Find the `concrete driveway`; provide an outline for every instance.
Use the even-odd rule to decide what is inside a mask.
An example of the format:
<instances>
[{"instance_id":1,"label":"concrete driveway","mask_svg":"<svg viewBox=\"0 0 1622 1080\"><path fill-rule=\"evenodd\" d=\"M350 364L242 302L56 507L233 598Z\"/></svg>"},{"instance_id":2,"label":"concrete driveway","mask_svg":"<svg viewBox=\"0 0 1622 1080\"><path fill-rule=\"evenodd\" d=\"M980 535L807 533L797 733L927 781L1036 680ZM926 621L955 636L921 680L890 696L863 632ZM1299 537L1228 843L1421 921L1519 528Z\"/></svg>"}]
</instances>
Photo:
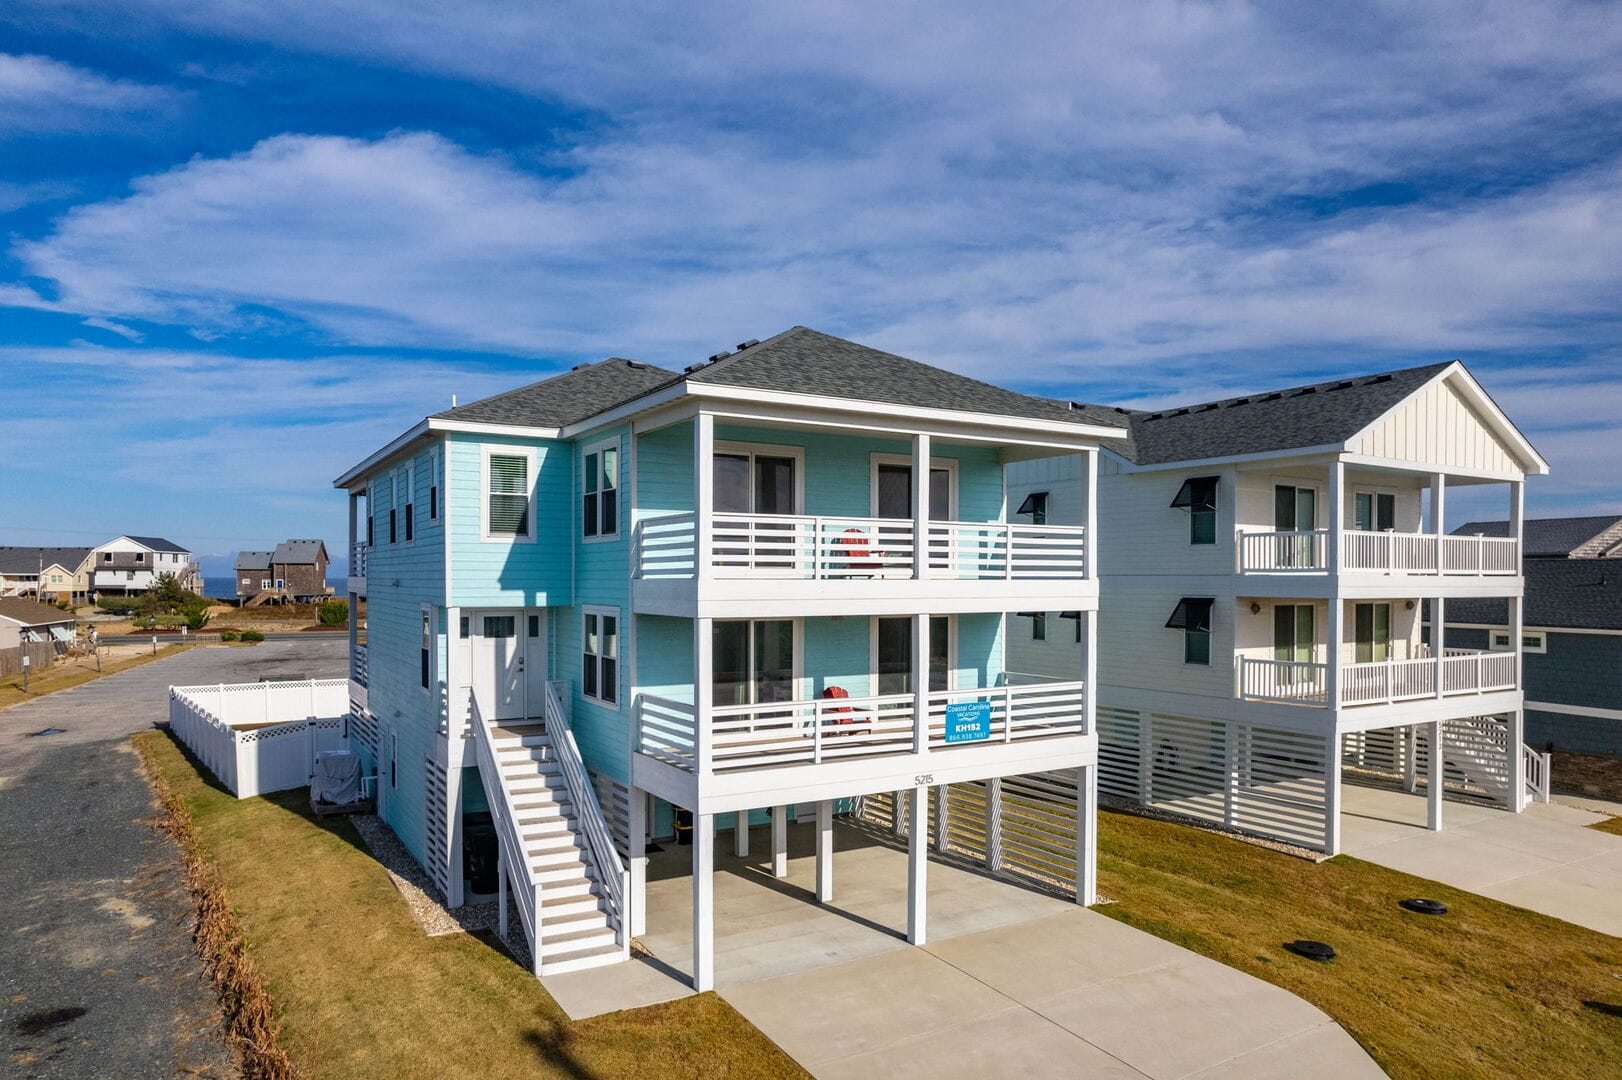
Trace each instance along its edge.
<instances>
[{"instance_id":1,"label":"concrete driveway","mask_svg":"<svg viewBox=\"0 0 1622 1080\"><path fill-rule=\"evenodd\" d=\"M166 719L169 684L251 681L273 674L343 675L346 642L322 640L235 648L201 648L0 711L0 879L6 886L0 909L0 1042L6 1056L0 1074L27 1078L234 1076L233 1058L221 1039L218 1009L190 946L191 911L173 844L149 826L155 807L127 736ZM65 731L51 736L28 735L53 726Z\"/></svg>"},{"instance_id":2,"label":"concrete driveway","mask_svg":"<svg viewBox=\"0 0 1622 1080\"><path fill-rule=\"evenodd\" d=\"M1622 838L1584 827L1603 819L1599 813L1557 803L1533 804L1519 815L1485 806L1449 801L1444 804L1442 832L1427 830L1425 796L1384 789L1346 785L1343 794L1342 845L1348 855L1540 912L1612 935L1622 936Z\"/></svg>"},{"instance_id":3,"label":"concrete driveway","mask_svg":"<svg viewBox=\"0 0 1622 1080\"><path fill-rule=\"evenodd\" d=\"M932 860L928 872L931 944L921 949L906 944L906 853L843 821L836 826L835 898L828 906L815 903L811 825L791 825L789 877L775 880L767 871L768 830L752 832L753 858L733 857L730 833L718 837L716 885L716 982L721 996L818 1078L1064 1077L1159 1078L1379 1077L1384 1075L1356 1042L1323 1012L1286 991L1086 909L955 865ZM689 848L671 847L651 857L648 932L642 939L659 959L546 978L543 984L574 1017L689 993L683 982L691 962Z\"/></svg>"}]
</instances>

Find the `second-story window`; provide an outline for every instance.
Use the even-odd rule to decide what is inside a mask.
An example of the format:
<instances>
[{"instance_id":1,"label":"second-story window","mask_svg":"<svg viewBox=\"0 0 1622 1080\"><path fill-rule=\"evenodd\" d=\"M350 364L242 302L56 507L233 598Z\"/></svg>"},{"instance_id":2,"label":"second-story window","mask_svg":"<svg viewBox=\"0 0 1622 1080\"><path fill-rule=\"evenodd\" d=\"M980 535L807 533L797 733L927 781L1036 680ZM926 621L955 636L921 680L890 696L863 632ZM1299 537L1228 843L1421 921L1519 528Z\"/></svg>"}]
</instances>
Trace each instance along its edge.
<instances>
[{"instance_id":1,"label":"second-story window","mask_svg":"<svg viewBox=\"0 0 1622 1080\"><path fill-rule=\"evenodd\" d=\"M1185 480L1171 503L1171 507L1186 510L1190 516L1190 545L1207 545L1216 543L1219 476L1192 477Z\"/></svg>"},{"instance_id":2,"label":"second-story window","mask_svg":"<svg viewBox=\"0 0 1622 1080\"><path fill-rule=\"evenodd\" d=\"M439 514L440 457L437 451L430 455L429 518L437 521Z\"/></svg>"},{"instance_id":3,"label":"second-story window","mask_svg":"<svg viewBox=\"0 0 1622 1080\"><path fill-rule=\"evenodd\" d=\"M415 471L414 466L408 466L404 474L404 539L410 543L414 538L414 487Z\"/></svg>"},{"instance_id":4,"label":"second-story window","mask_svg":"<svg viewBox=\"0 0 1622 1080\"><path fill-rule=\"evenodd\" d=\"M1047 519L1049 493L1045 491L1030 492L1020 505L1016 512L1020 515L1029 515L1033 525L1042 525L1046 523Z\"/></svg>"},{"instance_id":5,"label":"second-story window","mask_svg":"<svg viewBox=\"0 0 1622 1080\"><path fill-rule=\"evenodd\" d=\"M487 530L490 536L528 537L530 533L529 478L529 459L524 455L492 453L488 459Z\"/></svg>"},{"instance_id":6,"label":"second-story window","mask_svg":"<svg viewBox=\"0 0 1622 1080\"><path fill-rule=\"evenodd\" d=\"M1214 600L1210 598L1195 598L1183 597L1179 602L1165 625L1169 628L1184 631L1184 660L1186 664L1209 665L1211 661L1211 616Z\"/></svg>"},{"instance_id":7,"label":"second-story window","mask_svg":"<svg viewBox=\"0 0 1622 1080\"><path fill-rule=\"evenodd\" d=\"M583 458L582 491L583 495L582 508L583 536L600 538L615 536L618 532L618 442L608 442L588 448Z\"/></svg>"},{"instance_id":8,"label":"second-story window","mask_svg":"<svg viewBox=\"0 0 1622 1080\"><path fill-rule=\"evenodd\" d=\"M429 689L431 685L433 637L432 628L432 613L428 610L422 610L421 615L420 661L420 681L422 689Z\"/></svg>"}]
</instances>

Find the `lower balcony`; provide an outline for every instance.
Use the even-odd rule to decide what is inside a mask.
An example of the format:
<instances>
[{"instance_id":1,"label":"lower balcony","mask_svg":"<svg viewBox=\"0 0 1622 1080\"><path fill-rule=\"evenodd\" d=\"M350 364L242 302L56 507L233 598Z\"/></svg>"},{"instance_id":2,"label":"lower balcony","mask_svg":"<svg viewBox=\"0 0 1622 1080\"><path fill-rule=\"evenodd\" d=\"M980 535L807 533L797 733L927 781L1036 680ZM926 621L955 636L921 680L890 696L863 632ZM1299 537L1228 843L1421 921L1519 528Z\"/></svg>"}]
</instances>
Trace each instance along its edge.
<instances>
[{"instance_id":1,"label":"lower balcony","mask_svg":"<svg viewBox=\"0 0 1622 1080\"><path fill-rule=\"evenodd\" d=\"M1441 689L1437 689L1438 665L1433 657L1343 664L1339 668L1341 707L1387 705L1408 701L1516 690L1516 653L1446 648L1440 667ZM1328 664L1264 659L1240 658L1240 696L1243 700L1326 707Z\"/></svg>"},{"instance_id":2,"label":"lower balcony","mask_svg":"<svg viewBox=\"0 0 1622 1080\"><path fill-rule=\"evenodd\" d=\"M363 642L351 644L349 669L350 698L363 707L368 707L368 658L367 645Z\"/></svg>"},{"instance_id":3,"label":"lower balcony","mask_svg":"<svg viewBox=\"0 0 1622 1080\"><path fill-rule=\"evenodd\" d=\"M930 692L921 718L916 697L909 693L716 706L702 719L691 703L647 694L637 697L634 745L641 771L680 774L688 797L731 799L739 806L758 806L948 782L958 779L1082 763L1084 737L1089 735L1083 681L1044 681L1018 685ZM644 785L662 795L655 781Z\"/></svg>"}]
</instances>

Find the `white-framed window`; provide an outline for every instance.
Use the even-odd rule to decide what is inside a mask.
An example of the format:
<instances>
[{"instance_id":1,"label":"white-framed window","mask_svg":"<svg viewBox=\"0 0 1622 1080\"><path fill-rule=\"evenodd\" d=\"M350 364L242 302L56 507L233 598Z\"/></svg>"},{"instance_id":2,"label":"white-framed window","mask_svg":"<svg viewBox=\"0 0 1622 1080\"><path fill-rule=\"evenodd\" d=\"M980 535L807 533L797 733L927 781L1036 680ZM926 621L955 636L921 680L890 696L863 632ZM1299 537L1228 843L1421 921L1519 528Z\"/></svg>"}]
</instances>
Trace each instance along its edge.
<instances>
[{"instance_id":1,"label":"white-framed window","mask_svg":"<svg viewBox=\"0 0 1622 1080\"><path fill-rule=\"evenodd\" d=\"M390 471L389 478L390 504L388 514L389 543L392 545L398 543L398 509L400 505L400 487L398 470Z\"/></svg>"},{"instance_id":2,"label":"white-framed window","mask_svg":"<svg viewBox=\"0 0 1622 1080\"><path fill-rule=\"evenodd\" d=\"M423 692L430 692L433 683L434 653L434 626L433 609L427 605L423 605L420 615L421 624L420 643L420 684Z\"/></svg>"},{"instance_id":3,"label":"white-framed window","mask_svg":"<svg viewBox=\"0 0 1622 1080\"><path fill-rule=\"evenodd\" d=\"M618 438L586 446L583 450L581 476L582 510L582 536L587 539L603 540L617 537L619 532L619 472L620 444Z\"/></svg>"},{"instance_id":4,"label":"white-framed window","mask_svg":"<svg viewBox=\"0 0 1622 1080\"><path fill-rule=\"evenodd\" d=\"M403 509L404 540L408 543L414 541L415 524L414 511L415 473L415 462L406 464L403 475L404 488Z\"/></svg>"},{"instance_id":5,"label":"white-framed window","mask_svg":"<svg viewBox=\"0 0 1622 1080\"><path fill-rule=\"evenodd\" d=\"M907 455L873 453L870 457L870 512L874 517L904 519L912 517L912 457ZM956 521L959 513L958 460L954 458L932 457L930 464L928 509L929 520Z\"/></svg>"},{"instance_id":6,"label":"white-framed window","mask_svg":"<svg viewBox=\"0 0 1622 1080\"><path fill-rule=\"evenodd\" d=\"M273 584L273 580L269 578L261 579L261 589L268 590L272 588Z\"/></svg>"},{"instance_id":7,"label":"white-framed window","mask_svg":"<svg viewBox=\"0 0 1622 1080\"><path fill-rule=\"evenodd\" d=\"M440 470L441 458L438 448L434 447L430 450L429 459L429 520L439 520L439 502L441 482L441 474Z\"/></svg>"},{"instance_id":8,"label":"white-framed window","mask_svg":"<svg viewBox=\"0 0 1622 1080\"><path fill-rule=\"evenodd\" d=\"M1522 632L1522 652L1542 654L1547 652L1547 643L1546 634L1542 632ZM1505 652L1512 651L1511 636L1508 631L1492 631L1490 642L1491 651Z\"/></svg>"},{"instance_id":9,"label":"white-framed window","mask_svg":"<svg viewBox=\"0 0 1622 1080\"><path fill-rule=\"evenodd\" d=\"M1172 508L1184 510L1189 514L1190 522L1189 544L1194 545L1212 545L1216 543L1219 505L1220 476L1187 477L1182 483L1170 504Z\"/></svg>"},{"instance_id":10,"label":"white-framed window","mask_svg":"<svg viewBox=\"0 0 1622 1080\"><path fill-rule=\"evenodd\" d=\"M483 450L482 469L484 496L482 500L482 535L484 540L510 542L535 542L535 512L533 494L536 469L536 454L533 448L497 446L485 446Z\"/></svg>"},{"instance_id":11,"label":"white-framed window","mask_svg":"<svg viewBox=\"0 0 1622 1080\"><path fill-rule=\"evenodd\" d=\"M1353 492L1353 530L1369 532L1395 531L1396 527L1397 497L1393 489L1360 489Z\"/></svg>"},{"instance_id":12,"label":"white-framed window","mask_svg":"<svg viewBox=\"0 0 1622 1080\"><path fill-rule=\"evenodd\" d=\"M582 696L618 708L619 608L587 606L583 610L582 643Z\"/></svg>"}]
</instances>

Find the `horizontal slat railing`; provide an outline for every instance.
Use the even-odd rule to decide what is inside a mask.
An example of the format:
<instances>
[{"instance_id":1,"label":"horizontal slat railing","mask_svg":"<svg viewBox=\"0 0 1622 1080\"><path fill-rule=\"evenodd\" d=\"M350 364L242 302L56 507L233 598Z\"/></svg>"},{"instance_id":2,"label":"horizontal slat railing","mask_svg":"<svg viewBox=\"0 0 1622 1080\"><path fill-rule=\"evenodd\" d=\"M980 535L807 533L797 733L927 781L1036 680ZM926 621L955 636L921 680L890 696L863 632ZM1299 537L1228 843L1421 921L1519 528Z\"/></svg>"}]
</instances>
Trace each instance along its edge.
<instances>
[{"instance_id":1,"label":"horizontal slat railing","mask_svg":"<svg viewBox=\"0 0 1622 1080\"><path fill-rule=\"evenodd\" d=\"M1397 575L1512 575L1519 572L1516 541L1510 538L1438 536L1429 533L1347 530L1341 534L1340 563L1343 571L1382 573ZM1323 572L1328 566L1327 549L1328 529L1292 531L1241 531L1239 535L1239 568L1241 573L1286 573Z\"/></svg>"},{"instance_id":2,"label":"horizontal slat railing","mask_svg":"<svg viewBox=\"0 0 1622 1080\"><path fill-rule=\"evenodd\" d=\"M350 564L348 577L365 578L367 574L367 567L369 556L369 545L362 543L356 543L351 546L350 555Z\"/></svg>"},{"instance_id":3,"label":"horizontal slat railing","mask_svg":"<svg viewBox=\"0 0 1622 1080\"><path fill-rule=\"evenodd\" d=\"M990 741L1010 742L1027 738L1086 734L1084 691L1083 681L1048 681L986 689L971 689L930 693L928 733L930 747L947 749L977 744L972 742L949 744L945 742L945 719L947 705L985 701L990 705Z\"/></svg>"},{"instance_id":4,"label":"horizontal slat railing","mask_svg":"<svg viewBox=\"0 0 1622 1080\"><path fill-rule=\"evenodd\" d=\"M709 551L702 556L697 550L696 516L689 512L644 518L635 527L637 573L642 579L691 578L702 561L717 578L786 578L823 580L913 577L916 559L914 525L910 519L860 517L744 514L719 512L713 515ZM973 522L931 521L926 527L929 576L952 579L1076 579L1086 576L1084 527Z\"/></svg>"}]
</instances>

